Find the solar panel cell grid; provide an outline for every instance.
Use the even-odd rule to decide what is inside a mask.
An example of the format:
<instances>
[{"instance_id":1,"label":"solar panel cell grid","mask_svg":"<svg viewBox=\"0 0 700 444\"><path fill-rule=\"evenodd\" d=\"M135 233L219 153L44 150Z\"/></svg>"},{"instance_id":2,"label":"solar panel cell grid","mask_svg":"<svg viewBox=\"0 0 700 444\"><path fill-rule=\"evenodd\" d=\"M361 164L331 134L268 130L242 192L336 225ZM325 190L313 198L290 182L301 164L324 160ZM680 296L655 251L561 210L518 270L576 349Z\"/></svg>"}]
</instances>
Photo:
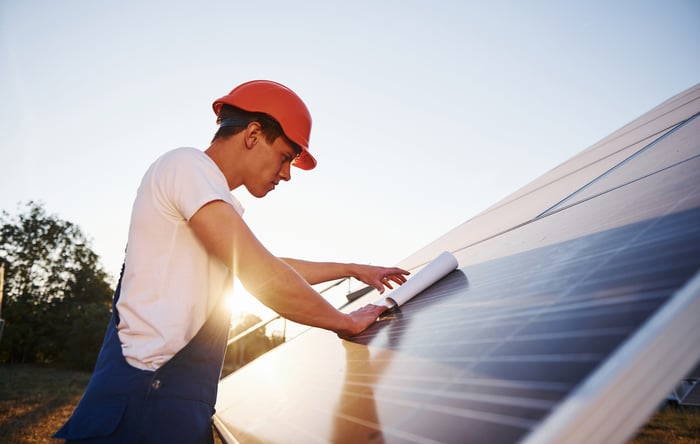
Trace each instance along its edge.
<instances>
[{"instance_id":1,"label":"solar panel cell grid","mask_svg":"<svg viewBox=\"0 0 700 444\"><path fill-rule=\"evenodd\" d=\"M510 442L522 436L566 394L565 388L577 384L640 323L700 266L700 247L699 210L665 216L663 221L646 221L460 269L403 306L400 318L387 317L354 341L369 348L350 348L345 357L346 365L339 415L354 422L369 423L383 430L382 440L401 443L400 435L391 434L392 426L412 436L457 443L469 435L477 442L489 435L489 442ZM314 406L335 405L333 397L321 396L321 387L335 387L324 371L338 368L317 362L313 376L298 375L305 390L286 399L287 404L300 408L313 401ZM686 262L685 272L665 267L655 270L659 254L663 255L661 263ZM377 417L365 417L366 410L355 408L368 402L376 409ZM402 375L403 380L381 376L391 368L391 375ZM531 263L549 263L553 266L527 267ZM625 249L614 248L621 241L629 246ZM585 279L580 279L580 269L587 270ZM686 245L678 251L668 245ZM554 382L556 390L543 389Z\"/></svg>"}]
</instances>

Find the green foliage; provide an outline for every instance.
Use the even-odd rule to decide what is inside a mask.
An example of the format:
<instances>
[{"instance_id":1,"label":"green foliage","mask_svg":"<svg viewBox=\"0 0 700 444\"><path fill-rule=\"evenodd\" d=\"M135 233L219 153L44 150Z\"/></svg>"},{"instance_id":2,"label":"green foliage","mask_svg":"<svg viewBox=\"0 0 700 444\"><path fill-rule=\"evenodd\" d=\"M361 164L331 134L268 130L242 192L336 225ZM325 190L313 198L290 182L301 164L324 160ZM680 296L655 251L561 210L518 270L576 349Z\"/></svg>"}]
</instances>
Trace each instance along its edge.
<instances>
[{"instance_id":1,"label":"green foliage","mask_svg":"<svg viewBox=\"0 0 700 444\"><path fill-rule=\"evenodd\" d=\"M110 313L110 305L113 291L108 282L109 277L100 266L98 257L91 249L88 241L77 225L48 214L40 204L27 202L24 213L12 217L5 211L0 216L0 255L6 262L2 315L6 322L0 347L0 362L25 363L53 363L77 369L90 370L95 360Z\"/></svg>"}]
</instances>

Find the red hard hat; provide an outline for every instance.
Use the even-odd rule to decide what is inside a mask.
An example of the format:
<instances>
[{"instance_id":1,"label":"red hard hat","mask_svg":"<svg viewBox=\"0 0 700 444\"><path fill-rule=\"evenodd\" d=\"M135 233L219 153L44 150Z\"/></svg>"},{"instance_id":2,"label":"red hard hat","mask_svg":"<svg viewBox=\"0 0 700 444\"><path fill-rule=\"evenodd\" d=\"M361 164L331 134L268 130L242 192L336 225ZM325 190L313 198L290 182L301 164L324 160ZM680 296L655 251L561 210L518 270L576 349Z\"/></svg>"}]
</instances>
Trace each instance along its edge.
<instances>
[{"instance_id":1,"label":"red hard hat","mask_svg":"<svg viewBox=\"0 0 700 444\"><path fill-rule=\"evenodd\" d=\"M302 148L300 155L293 161L293 165L304 170L312 170L316 165L316 160L309 152L308 147L312 122L310 114L305 104L292 90L281 84L267 80L254 80L242 84L233 89L229 94L218 99L212 105L217 117L223 104L234 106L249 112L261 112L273 117L281 126L285 136Z\"/></svg>"}]
</instances>

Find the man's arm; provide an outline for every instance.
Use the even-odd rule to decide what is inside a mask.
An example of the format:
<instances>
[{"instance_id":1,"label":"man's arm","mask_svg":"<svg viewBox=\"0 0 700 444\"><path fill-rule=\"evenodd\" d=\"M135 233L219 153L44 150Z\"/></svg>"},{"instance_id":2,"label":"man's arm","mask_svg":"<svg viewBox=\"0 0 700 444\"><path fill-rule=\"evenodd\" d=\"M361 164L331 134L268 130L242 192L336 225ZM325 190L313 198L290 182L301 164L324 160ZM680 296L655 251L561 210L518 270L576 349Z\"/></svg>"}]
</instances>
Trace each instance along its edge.
<instances>
[{"instance_id":1,"label":"man's arm","mask_svg":"<svg viewBox=\"0 0 700 444\"><path fill-rule=\"evenodd\" d=\"M287 258L280 258L294 269L311 285L347 277L353 277L378 290L380 294L384 292L385 288L393 289L391 282L401 286L406 280L406 275L411 273L398 267L384 267L360 264L348 263L324 262L316 262Z\"/></svg>"},{"instance_id":2,"label":"man's arm","mask_svg":"<svg viewBox=\"0 0 700 444\"><path fill-rule=\"evenodd\" d=\"M319 294L290 266L270 253L258 240L231 205L222 201L212 201L201 208L193 215L189 222L195 234L208 252L216 257L229 267L250 293L282 316L295 322L335 331L340 337L348 337L359 333L372 324L386 308L370 304L348 315L337 310Z\"/></svg>"}]
</instances>

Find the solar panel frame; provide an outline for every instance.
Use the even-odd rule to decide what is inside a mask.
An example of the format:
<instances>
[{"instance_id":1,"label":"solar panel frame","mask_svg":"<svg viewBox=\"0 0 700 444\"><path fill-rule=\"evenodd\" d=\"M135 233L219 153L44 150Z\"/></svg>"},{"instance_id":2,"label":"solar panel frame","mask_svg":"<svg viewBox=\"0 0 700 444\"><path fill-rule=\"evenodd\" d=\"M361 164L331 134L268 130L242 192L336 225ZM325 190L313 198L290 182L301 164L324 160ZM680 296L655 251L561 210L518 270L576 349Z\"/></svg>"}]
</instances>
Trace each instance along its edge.
<instances>
[{"instance_id":1,"label":"solar panel frame","mask_svg":"<svg viewBox=\"0 0 700 444\"><path fill-rule=\"evenodd\" d=\"M700 271L632 337L582 384L537 428L523 440L523 444L558 443L625 442L632 438L637 428L657 409L657 404L648 400L662 400L696 363L700 353L700 331L697 327L697 321L700 317Z\"/></svg>"}]
</instances>

